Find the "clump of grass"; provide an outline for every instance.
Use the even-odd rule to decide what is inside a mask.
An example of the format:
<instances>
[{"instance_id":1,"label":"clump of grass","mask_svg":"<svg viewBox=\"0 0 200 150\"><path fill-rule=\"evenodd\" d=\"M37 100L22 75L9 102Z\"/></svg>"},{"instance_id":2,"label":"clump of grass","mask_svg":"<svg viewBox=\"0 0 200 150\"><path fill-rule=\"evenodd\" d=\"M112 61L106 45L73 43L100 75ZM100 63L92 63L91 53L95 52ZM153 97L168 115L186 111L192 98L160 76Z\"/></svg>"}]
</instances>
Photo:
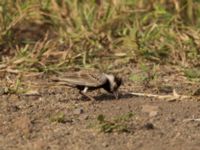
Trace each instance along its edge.
<instances>
[{"instance_id":1,"label":"clump of grass","mask_svg":"<svg viewBox=\"0 0 200 150\"><path fill-rule=\"evenodd\" d=\"M146 85L145 86L149 85L151 81L155 81L157 77L157 67L159 66L155 65L147 65L143 63L141 63L139 67L140 71L141 72L131 74L129 77L130 80L136 82L142 83Z\"/></svg>"},{"instance_id":2,"label":"clump of grass","mask_svg":"<svg viewBox=\"0 0 200 150\"><path fill-rule=\"evenodd\" d=\"M14 84L11 84L4 87L3 95L4 94L23 94L27 91L22 87L22 84L20 80L18 78Z\"/></svg>"},{"instance_id":3,"label":"clump of grass","mask_svg":"<svg viewBox=\"0 0 200 150\"><path fill-rule=\"evenodd\" d=\"M184 72L186 77L190 79L199 79L200 77L200 72L199 68L191 68L189 69L190 68L186 69L185 70Z\"/></svg>"},{"instance_id":4,"label":"clump of grass","mask_svg":"<svg viewBox=\"0 0 200 150\"><path fill-rule=\"evenodd\" d=\"M59 112L61 113L58 113L53 116L52 116L49 118L51 122L63 123L67 123L66 122L65 114L63 112Z\"/></svg>"},{"instance_id":5,"label":"clump of grass","mask_svg":"<svg viewBox=\"0 0 200 150\"><path fill-rule=\"evenodd\" d=\"M151 3L144 0L138 1L125 1L121 0L115 1L85 1L71 0L67 1L63 0L47 0L41 1L37 0L21 1L13 1L1 0L0 5L0 46L3 51L1 62L9 67L24 71L51 72L55 70L63 70L72 67L96 67L101 68L101 62L107 61L111 64L117 60L121 60L123 65L129 63L133 60L136 62L144 61L157 63L161 64L166 63L181 64L181 65L189 63L195 64L200 59L199 51L200 27L199 29L200 17L199 7L200 9L200 3L196 1L177 1L157 0ZM123 58L116 55L120 53L125 54ZM110 68L120 67L120 64Z\"/></svg>"},{"instance_id":6,"label":"clump of grass","mask_svg":"<svg viewBox=\"0 0 200 150\"><path fill-rule=\"evenodd\" d=\"M105 133L118 132L131 132L131 128L129 126L129 121L130 123L132 116L133 118L133 114L134 113L130 112L129 113L121 115L122 116L117 116L114 118L110 120L106 119L106 118L104 115L100 114L97 118L99 125L98 125L100 129L100 131Z\"/></svg>"}]
</instances>

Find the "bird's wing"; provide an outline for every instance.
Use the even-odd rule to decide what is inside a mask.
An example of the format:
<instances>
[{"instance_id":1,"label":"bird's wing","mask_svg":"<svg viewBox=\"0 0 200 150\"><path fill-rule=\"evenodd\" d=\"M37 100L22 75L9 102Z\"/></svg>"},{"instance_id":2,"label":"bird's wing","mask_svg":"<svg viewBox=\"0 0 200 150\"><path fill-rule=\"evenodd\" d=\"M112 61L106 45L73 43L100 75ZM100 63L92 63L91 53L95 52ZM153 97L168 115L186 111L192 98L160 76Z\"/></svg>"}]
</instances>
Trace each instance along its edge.
<instances>
[{"instance_id":1,"label":"bird's wing","mask_svg":"<svg viewBox=\"0 0 200 150\"><path fill-rule=\"evenodd\" d=\"M104 74L92 72L84 73L86 72L79 72L75 73L71 73L64 75L61 77L57 77L53 79L53 81L60 82L60 83L65 84L69 86L78 86L78 85L82 86L97 87L103 85L107 80L106 76Z\"/></svg>"}]
</instances>

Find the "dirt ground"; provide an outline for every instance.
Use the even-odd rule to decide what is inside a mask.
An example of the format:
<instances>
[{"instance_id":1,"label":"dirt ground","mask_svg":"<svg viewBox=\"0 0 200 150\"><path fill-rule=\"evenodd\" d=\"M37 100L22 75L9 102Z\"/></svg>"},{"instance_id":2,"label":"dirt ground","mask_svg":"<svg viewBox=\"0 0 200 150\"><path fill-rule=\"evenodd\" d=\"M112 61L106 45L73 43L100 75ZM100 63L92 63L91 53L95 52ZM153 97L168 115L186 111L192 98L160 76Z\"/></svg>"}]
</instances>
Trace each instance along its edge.
<instances>
[{"instance_id":1,"label":"dirt ground","mask_svg":"<svg viewBox=\"0 0 200 150\"><path fill-rule=\"evenodd\" d=\"M200 121L197 119L200 118L200 104L198 96L181 100L168 101L163 99L133 96L128 92L137 92L158 94L162 95L171 94L169 90L162 90L161 85L169 85L180 94L188 95L193 92L199 86L188 81L179 74L175 74L173 69L163 69L159 72L158 77L154 83L148 87L129 80L127 79L129 72L122 72L121 74L125 80L124 85L120 88L121 92L120 100L116 100L110 95L103 91L97 91L89 94L96 98L96 102L87 101L78 94L77 90L66 87L47 87L43 84L36 88L39 94L28 95L20 94L1 94L0 99L0 150L62 150L72 150L131 150L136 149L147 150L198 150L200 147ZM115 123L118 124L126 125L126 130L119 130L115 127L108 132L102 128L101 124L97 117L103 115L110 126ZM49 79L45 76L30 77L24 78L24 82L41 83ZM125 121L118 122L113 119L132 112L133 116ZM6 81L2 77L2 83Z\"/></svg>"}]
</instances>

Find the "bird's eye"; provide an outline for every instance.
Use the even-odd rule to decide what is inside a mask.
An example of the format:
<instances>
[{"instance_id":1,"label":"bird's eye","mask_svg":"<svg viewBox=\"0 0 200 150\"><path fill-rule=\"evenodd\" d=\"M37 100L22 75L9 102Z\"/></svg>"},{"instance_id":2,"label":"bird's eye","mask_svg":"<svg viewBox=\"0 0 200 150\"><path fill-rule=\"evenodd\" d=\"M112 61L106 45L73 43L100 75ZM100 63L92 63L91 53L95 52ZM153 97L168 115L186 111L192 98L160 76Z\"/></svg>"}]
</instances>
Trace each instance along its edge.
<instances>
[{"instance_id":1,"label":"bird's eye","mask_svg":"<svg viewBox=\"0 0 200 150\"><path fill-rule=\"evenodd\" d=\"M117 84L114 85L114 90L117 90L118 88Z\"/></svg>"}]
</instances>

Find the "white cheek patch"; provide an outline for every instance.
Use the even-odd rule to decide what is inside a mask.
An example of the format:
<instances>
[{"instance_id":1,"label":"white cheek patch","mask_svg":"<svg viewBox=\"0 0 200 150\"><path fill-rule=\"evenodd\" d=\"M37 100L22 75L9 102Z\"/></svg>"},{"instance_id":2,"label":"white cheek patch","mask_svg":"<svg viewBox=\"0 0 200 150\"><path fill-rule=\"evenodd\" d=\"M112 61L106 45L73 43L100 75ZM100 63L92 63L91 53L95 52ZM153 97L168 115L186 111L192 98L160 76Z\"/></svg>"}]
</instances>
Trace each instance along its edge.
<instances>
[{"instance_id":1,"label":"white cheek patch","mask_svg":"<svg viewBox=\"0 0 200 150\"><path fill-rule=\"evenodd\" d=\"M114 83L114 76L112 75L105 74L105 75L111 83Z\"/></svg>"},{"instance_id":2,"label":"white cheek patch","mask_svg":"<svg viewBox=\"0 0 200 150\"><path fill-rule=\"evenodd\" d=\"M114 76L112 75L105 74L105 75L109 81L110 83L111 89L114 89L115 83L116 85L114 78Z\"/></svg>"}]
</instances>

